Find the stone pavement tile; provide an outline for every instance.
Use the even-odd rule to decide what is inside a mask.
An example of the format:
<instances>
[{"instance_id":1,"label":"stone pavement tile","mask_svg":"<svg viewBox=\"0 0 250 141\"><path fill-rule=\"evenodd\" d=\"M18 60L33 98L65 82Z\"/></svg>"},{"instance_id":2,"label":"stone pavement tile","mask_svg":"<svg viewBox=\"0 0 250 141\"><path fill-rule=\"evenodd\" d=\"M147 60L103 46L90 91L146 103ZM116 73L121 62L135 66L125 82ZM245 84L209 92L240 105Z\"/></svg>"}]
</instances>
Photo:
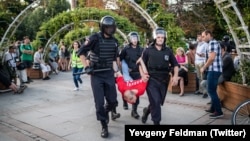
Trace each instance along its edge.
<instances>
[{"instance_id":1,"label":"stone pavement tile","mask_svg":"<svg viewBox=\"0 0 250 141\"><path fill-rule=\"evenodd\" d=\"M20 112L20 111L15 113L15 114L12 115L12 118L17 119L24 122L29 123L33 123L37 122L38 119L42 117L49 116L48 114L39 112L40 111L33 110L29 111L31 110L27 111Z\"/></svg>"},{"instance_id":2,"label":"stone pavement tile","mask_svg":"<svg viewBox=\"0 0 250 141\"><path fill-rule=\"evenodd\" d=\"M7 133L5 132L1 132L0 130L0 141L34 141L33 139L23 135L17 132L13 132L13 131Z\"/></svg>"},{"instance_id":3,"label":"stone pavement tile","mask_svg":"<svg viewBox=\"0 0 250 141\"><path fill-rule=\"evenodd\" d=\"M96 120L94 99L90 85L89 77L83 76L84 89L77 92L72 92L73 85L72 74L70 71L65 73L61 73L54 77L49 81L34 80L30 85L26 92L20 97L16 97L7 94L0 98L0 105L2 106L0 109L0 121L10 122L24 130L50 141L61 141L65 140L69 141L88 140L101 141L104 139L100 137L101 127L100 122ZM230 112L225 114L226 118L214 120L209 119L208 115L204 110L210 106L206 104L209 100L193 94L187 94L183 97L179 97L178 94L172 94L168 93L162 109L162 124L181 124L185 125L196 124L206 125L221 124L228 124L230 120ZM143 125L140 119L135 119L131 117L131 104L129 104L129 110L124 110L122 106L123 104L121 95L118 91L118 105L117 110L121 115L121 117L115 121L110 120L109 126L110 136L107 140L111 141L124 140L124 129L125 125L130 124ZM148 100L146 92L140 99L140 103L138 107L138 112L142 117L142 112L144 107L148 106ZM150 115L146 124L147 125L153 125ZM3 100L6 104L1 104ZM14 103L18 103L14 106L12 104ZM26 101L29 104L25 104Z\"/></svg>"},{"instance_id":4,"label":"stone pavement tile","mask_svg":"<svg viewBox=\"0 0 250 141\"><path fill-rule=\"evenodd\" d=\"M45 127L43 129L54 134L58 136L63 137L70 135L79 131L79 124L72 123L71 121L67 121L69 122L60 123L62 124L57 124L52 126L48 126L48 125Z\"/></svg>"},{"instance_id":5,"label":"stone pavement tile","mask_svg":"<svg viewBox=\"0 0 250 141\"><path fill-rule=\"evenodd\" d=\"M18 120L12 119L9 118L8 120L3 118L1 118L3 124L8 125L6 126L1 126L1 123L0 126L0 134L1 132L4 134L9 135L10 140L11 139L15 139L18 141L35 141L33 140L40 141L67 141L62 138L52 133L37 127L30 124L25 123ZM44 124L46 124L45 122ZM1 139L1 135L0 138ZM3 141L5 141L4 139ZM7 139L6 141L8 141ZM1 141L3 140L0 140Z\"/></svg>"},{"instance_id":6,"label":"stone pavement tile","mask_svg":"<svg viewBox=\"0 0 250 141\"><path fill-rule=\"evenodd\" d=\"M2 119L2 122L10 125L14 127L22 129L26 131L32 131L36 128L34 126L30 126L30 124L26 124L26 123L22 121L23 122L19 122L22 120L16 120L12 118L7 118L3 119L2 117L1 121Z\"/></svg>"},{"instance_id":7,"label":"stone pavement tile","mask_svg":"<svg viewBox=\"0 0 250 141\"><path fill-rule=\"evenodd\" d=\"M209 125L232 125L231 122L231 118L232 112L224 108L222 110L224 113L224 117L216 119L210 119L209 117L210 113L203 112L205 113L204 116L202 116L198 119L193 122L192 124L196 124Z\"/></svg>"},{"instance_id":8,"label":"stone pavement tile","mask_svg":"<svg viewBox=\"0 0 250 141\"><path fill-rule=\"evenodd\" d=\"M1 141L17 141L17 140L6 135L6 133L1 133L0 131L0 137Z\"/></svg>"},{"instance_id":9,"label":"stone pavement tile","mask_svg":"<svg viewBox=\"0 0 250 141\"><path fill-rule=\"evenodd\" d=\"M22 129L7 123L1 122L0 127L0 141L34 141L34 138L32 138L26 134L28 134L28 132L26 132Z\"/></svg>"}]
</instances>

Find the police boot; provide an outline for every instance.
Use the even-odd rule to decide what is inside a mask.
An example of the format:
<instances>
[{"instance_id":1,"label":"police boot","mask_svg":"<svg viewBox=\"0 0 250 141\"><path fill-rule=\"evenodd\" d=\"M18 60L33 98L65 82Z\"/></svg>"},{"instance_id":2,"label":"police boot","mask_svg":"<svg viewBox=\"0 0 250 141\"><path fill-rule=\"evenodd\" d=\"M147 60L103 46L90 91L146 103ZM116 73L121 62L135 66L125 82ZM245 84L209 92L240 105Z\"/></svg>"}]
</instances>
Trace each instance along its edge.
<instances>
[{"instance_id":1,"label":"police boot","mask_svg":"<svg viewBox=\"0 0 250 141\"><path fill-rule=\"evenodd\" d=\"M106 121L101 121L102 126L101 137L106 138L109 136L108 127Z\"/></svg>"},{"instance_id":2,"label":"police boot","mask_svg":"<svg viewBox=\"0 0 250 141\"><path fill-rule=\"evenodd\" d=\"M114 108L111 112L111 116L112 120L114 120L118 118L120 118L120 113L118 113L116 112L116 108Z\"/></svg>"},{"instance_id":3,"label":"police boot","mask_svg":"<svg viewBox=\"0 0 250 141\"><path fill-rule=\"evenodd\" d=\"M150 113L148 106L147 108L146 106L143 110L143 114L141 119L142 123L146 123L148 116Z\"/></svg>"},{"instance_id":4,"label":"police boot","mask_svg":"<svg viewBox=\"0 0 250 141\"><path fill-rule=\"evenodd\" d=\"M137 105L134 105L133 103L132 107L131 116L135 118L136 119L137 119L141 116L137 113Z\"/></svg>"},{"instance_id":5,"label":"police boot","mask_svg":"<svg viewBox=\"0 0 250 141\"><path fill-rule=\"evenodd\" d=\"M109 122L109 112L110 111L106 110L106 124L110 123Z\"/></svg>"},{"instance_id":6,"label":"police boot","mask_svg":"<svg viewBox=\"0 0 250 141\"><path fill-rule=\"evenodd\" d=\"M154 121L154 125L160 125L160 122L158 122Z\"/></svg>"}]
</instances>

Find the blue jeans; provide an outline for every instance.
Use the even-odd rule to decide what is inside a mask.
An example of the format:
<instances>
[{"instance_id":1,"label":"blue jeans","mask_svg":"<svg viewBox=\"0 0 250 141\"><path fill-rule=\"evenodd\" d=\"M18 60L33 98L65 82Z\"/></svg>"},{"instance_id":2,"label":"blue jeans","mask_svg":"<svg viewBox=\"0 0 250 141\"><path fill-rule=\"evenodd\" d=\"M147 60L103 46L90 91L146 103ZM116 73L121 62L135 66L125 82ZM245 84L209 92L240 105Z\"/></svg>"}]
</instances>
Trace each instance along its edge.
<instances>
[{"instance_id":1,"label":"blue jeans","mask_svg":"<svg viewBox=\"0 0 250 141\"><path fill-rule=\"evenodd\" d=\"M122 71L123 77L125 81L133 80L129 74L129 69L127 63L126 64L125 60L123 60L121 61L122 65Z\"/></svg>"},{"instance_id":2,"label":"blue jeans","mask_svg":"<svg viewBox=\"0 0 250 141\"><path fill-rule=\"evenodd\" d=\"M81 84L82 82L82 81L80 77L80 73L79 75L73 75L73 80L75 85L75 87L79 88L78 80ZM83 71L83 68L81 68L73 67L72 70L73 70L73 74L75 73L79 73Z\"/></svg>"},{"instance_id":3,"label":"blue jeans","mask_svg":"<svg viewBox=\"0 0 250 141\"><path fill-rule=\"evenodd\" d=\"M218 114L222 114L223 113L222 110L221 103L217 93L217 88L219 76L221 75L221 72L209 71L207 73L207 91L210 96L211 100L211 110L218 113Z\"/></svg>"}]
</instances>

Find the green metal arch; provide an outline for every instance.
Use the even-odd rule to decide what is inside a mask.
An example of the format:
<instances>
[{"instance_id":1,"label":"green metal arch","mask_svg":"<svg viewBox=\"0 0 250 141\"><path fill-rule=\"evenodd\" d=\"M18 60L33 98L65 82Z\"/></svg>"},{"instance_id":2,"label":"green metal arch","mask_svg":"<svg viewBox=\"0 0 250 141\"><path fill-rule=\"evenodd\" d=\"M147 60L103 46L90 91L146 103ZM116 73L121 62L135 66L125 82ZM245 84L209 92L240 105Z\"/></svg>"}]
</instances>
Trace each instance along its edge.
<instances>
[{"instance_id":1,"label":"green metal arch","mask_svg":"<svg viewBox=\"0 0 250 141\"><path fill-rule=\"evenodd\" d=\"M46 30L46 29L51 33L49 34L54 33L58 30L59 30L61 26L59 25L65 25L73 22L76 26L81 21L89 19L92 20L97 20L99 21L103 16L110 15L114 17L117 22L117 27L123 31L126 31L137 30L137 27L128 20L128 19L113 12L108 10L102 10L95 8L80 8L78 9L73 10L75 11L64 12L51 19L45 23L40 27L40 30Z\"/></svg>"},{"instance_id":2,"label":"green metal arch","mask_svg":"<svg viewBox=\"0 0 250 141\"><path fill-rule=\"evenodd\" d=\"M66 25L65 25L62 27L49 38L45 46L45 51L49 45L53 40L56 36L58 34L63 31L68 29L70 27L74 26L74 25L73 21L72 23L70 23ZM124 33L118 28L117 29L118 34L120 34L123 38L126 42L127 40L127 35ZM84 20L79 22L82 22L80 23L85 22L100 22L97 20Z\"/></svg>"},{"instance_id":3,"label":"green metal arch","mask_svg":"<svg viewBox=\"0 0 250 141\"><path fill-rule=\"evenodd\" d=\"M102 10L95 8L81 8L77 9L73 10L75 11L64 12L51 19L45 23L40 27L40 30L37 35L36 40L41 40L39 39L41 36L45 36L45 35L44 31L47 30L48 31L50 35L53 35L58 32L61 28L62 27L69 24L73 24L76 28L81 21L87 21L87 20L95 22L99 21L102 17L106 15L110 15L114 17L116 20L117 21L118 33L125 39L126 33L132 31L137 31L138 29L135 25L131 23L128 19L122 16L120 16L111 11L107 10ZM47 38L52 38L50 37L52 36L47 36Z\"/></svg>"},{"instance_id":4,"label":"green metal arch","mask_svg":"<svg viewBox=\"0 0 250 141\"><path fill-rule=\"evenodd\" d=\"M23 21L28 15L30 13L37 7L40 5L41 0L37 0L35 1L28 6L23 10L22 10L20 14L17 15L13 21L6 30L0 42L0 48L1 48L6 45L10 44L10 40L16 31L16 30Z\"/></svg>"},{"instance_id":5,"label":"green metal arch","mask_svg":"<svg viewBox=\"0 0 250 141\"><path fill-rule=\"evenodd\" d=\"M73 21L72 23L70 23L66 25L65 25L58 30L57 32L52 35L45 46L45 47L49 45L48 44L52 42L52 41L55 37L56 35L70 27L74 26L74 25ZM117 30L118 34L120 34L126 42L127 40L127 35L124 33L118 28ZM86 22L94 22L98 23L100 21L94 20L92 20L88 19L90 20L85 20L81 21L81 23Z\"/></svg>"}]
</instances>

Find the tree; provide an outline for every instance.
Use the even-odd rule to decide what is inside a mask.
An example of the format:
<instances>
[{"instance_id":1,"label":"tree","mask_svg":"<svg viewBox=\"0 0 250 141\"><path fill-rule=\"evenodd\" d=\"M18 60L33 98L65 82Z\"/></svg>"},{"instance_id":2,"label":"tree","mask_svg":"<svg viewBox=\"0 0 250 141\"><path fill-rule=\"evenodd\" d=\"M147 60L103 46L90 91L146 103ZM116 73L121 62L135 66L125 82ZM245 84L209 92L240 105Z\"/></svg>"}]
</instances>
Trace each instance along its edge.
<instances>
[{"instance_id":1,"label":"tree","mask_svg":"<svg viewBox=\"0 0 250 141\"><path fill-rule=\"evenodd\" d=\"M16 1L12 0L14 1L0 1L0 36L1 38L4 34L9 25L18 14L24 9L25 5L22 5L19 0L14 0Z\"/></svg>"},{"instance_id":2,"label":"tree","mask_svg":"<svg viewBox=\"0 0 250 141\"><path fill-rule=\"evenodd\" d=\"M47 21L51 18L64 11L66 11L70 9L70 5L67 0L48 0L43 2L43 7L40 7L33 11L23 22L19 27L16 33L17 40L18 39L22 39L23 36L30 36L31 39L34 39L38 30L42 23ZM45 36L44 38L46 38Z\"/></svg>"}]
</instances>

